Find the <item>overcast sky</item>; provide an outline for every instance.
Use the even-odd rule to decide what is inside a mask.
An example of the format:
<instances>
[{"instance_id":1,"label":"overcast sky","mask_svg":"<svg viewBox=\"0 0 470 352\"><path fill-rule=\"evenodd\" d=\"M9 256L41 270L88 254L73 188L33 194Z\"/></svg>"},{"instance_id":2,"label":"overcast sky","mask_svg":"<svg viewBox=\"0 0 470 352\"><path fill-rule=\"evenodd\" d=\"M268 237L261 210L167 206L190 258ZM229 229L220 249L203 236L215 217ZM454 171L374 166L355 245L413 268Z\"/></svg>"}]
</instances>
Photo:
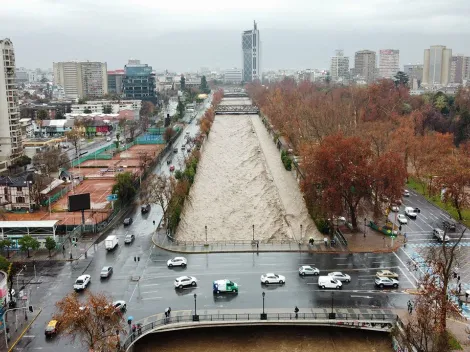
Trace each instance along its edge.
<instances>
[{"instance_id":1,"label":"overcast sky","mask_svg":"<svg viewBox=\"0 0 470 352\"><path fill-rule=\"evenodd\" d=\"M241 31L253 28L253 20L257 21L262 43L262 70L285 68L327 68L335 49L344 49L352 65L355 51L363 49L377 50L388 48L400 50L400 64L422 62L423 50L431 45L441 44L451 48L454 54L462 53L470 56L470 0L218 0L181 0L177 1L159 0L0 0L0 38L10 37L15 47L17 67L38 68L50 68L53 61L78 60L106 61L109 69L122 68L129 58L136 58L158 70L167 69L177 71L197 70L203 67L218 68L241 67Z\"/></svg>"}]
</instances>

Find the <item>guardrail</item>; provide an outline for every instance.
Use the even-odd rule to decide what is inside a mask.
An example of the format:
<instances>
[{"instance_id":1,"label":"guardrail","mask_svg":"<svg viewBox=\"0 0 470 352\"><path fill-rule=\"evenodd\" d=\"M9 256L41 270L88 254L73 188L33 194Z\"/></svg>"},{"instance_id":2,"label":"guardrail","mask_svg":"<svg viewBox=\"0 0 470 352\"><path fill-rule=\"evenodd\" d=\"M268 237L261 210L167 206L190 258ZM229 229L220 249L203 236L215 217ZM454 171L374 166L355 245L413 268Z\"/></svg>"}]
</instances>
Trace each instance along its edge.
<instances>
[{"instance_id":1,"label":"guardrail","mask_svg":"<svg viewBox=\"0 0 470 352\"><path fill-rule=\"evenodd\" d=\"M339 313L337 312L332 315L328 313L267 313L262 315L258 313L221 314L174 316L175 317L157 319L151 322L141 326L134 332L127 336L122 346L123 350L126 352L135 341L147 333L149 333L155 329L173 324L184 323L190 323L193 325L210 322L253 322L264 323L268 321L274 322L279 321L325 321L332 325L341 325L348 326L344 322L349 322L368 321L372 324L380 326L386 324L386 325L395 324L397 318L397 314L351 313ZM359 322L359 324L368 324L364 323Z\"/></svg>"},{"instance_id":2,"label":"guardrail","mask_svg":"<svg viewBox=\"0 0 470 352\"><path fill-rule=\"evenodd\" d=\"M298 242L292 239L280 240L228 240L210 241L184 241L175 239L169 235L166 236L174 245L181 246L193 246L216 245L251 245L256 246L257 242L259 244L273 245L282 244L298 244Z\"/></svg>"}]
</instances>

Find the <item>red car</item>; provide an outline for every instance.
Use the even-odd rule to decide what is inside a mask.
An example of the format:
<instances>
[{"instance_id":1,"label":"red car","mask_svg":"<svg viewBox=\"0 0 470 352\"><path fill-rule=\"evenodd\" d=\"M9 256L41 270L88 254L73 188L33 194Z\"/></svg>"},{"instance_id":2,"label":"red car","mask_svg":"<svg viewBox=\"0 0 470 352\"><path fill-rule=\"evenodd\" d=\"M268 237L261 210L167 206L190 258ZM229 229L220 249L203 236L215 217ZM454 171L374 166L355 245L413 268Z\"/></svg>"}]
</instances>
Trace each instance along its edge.
<instances>
[{"instance_id":1,"label":"red car","mask_svg":"<svg viewBox=\"0 0 470 352\"><path fill-rule=\"evenodd\" d=\"M175 166L173 165L171 165L169 169L172 173L175 169Z\"/></svg>"}]
</instances>

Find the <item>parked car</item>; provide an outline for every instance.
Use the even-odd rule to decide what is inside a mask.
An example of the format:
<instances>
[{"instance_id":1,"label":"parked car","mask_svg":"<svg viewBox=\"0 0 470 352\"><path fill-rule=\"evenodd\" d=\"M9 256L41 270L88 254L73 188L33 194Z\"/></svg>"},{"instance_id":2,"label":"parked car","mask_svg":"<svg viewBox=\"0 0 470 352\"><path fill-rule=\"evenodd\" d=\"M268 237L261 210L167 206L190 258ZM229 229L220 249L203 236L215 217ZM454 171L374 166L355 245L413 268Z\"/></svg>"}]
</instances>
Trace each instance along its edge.
<instances>
[{"instance_id":1,"label":"parked car","mask_svg":"<svg viewBox=\"0 0 470 352\"><path fill-rule=\"evenodd\" d=\"M135 239L135 238L134 234L127 234L124 240L124 243L127 244L131 244Z\"/></svg>"},{"instance_id":2,"label":"parked car","mask_svg":"<svg viewBox=\"0 0 470 352\"><path fill-rule=\"evenodd\" d=\"M416 213L414 208L412 207L405 207L405 215L409 217L409 218L416 219L417 215L417 213Z\"/></svg>"},{"instance_id":3,"label":"parked car","mask_svg":"<svg viewBox=\"0 0 470 352\"><path fill-rule=\"evenodd\" d=\"M174 148L173 151L173 153L178 153L178 149L176 148Z\"/></svg>"},{"instance_id":4,"label":"parked car","mask_svg":"<svg viewBox=\"0 0 470 352\"><path fill-rule=\"evenodd\" d=\"M308 275L319 275L320 273L319 269L311 266L301 266L299 269L299 275L303 276Z\"/></svg>"},{"instance_id":5,"label":"parked car","mask_svg":"<svg viewBox=\"0 0 470 352\"><path fill-rule=\"evenodd\" d=\"M434 237L436 237L439 242L448 242L449 240L449 238L442 229L438 228L434 228L432 232Z\"/></svg>"},{"instance_id":6,"label":"parked car","mask_svg":"<svg viewBox=\"0 0 470 352\"><path fill-rule=\"evenodd\" d=\"M337 280L342 281L348 282L348 284L351 280L351 279L350 275L339 272L331 272L333 273L328 273L328 276L332 277Z\"/></svg>"},{"instance_id":7,"label":"parked car","mask_svg":"<svg viewBox=\"0 0 470 352\"><path fill-rule=\"evenodd\" d=\"M187 276L183 276L175 279L174 286L177 288L181 289L187 286L196 286L197 284L197 280L195 277Z\"/></svg>"},{"instance_id":8,"label":"parked car","mask_svg":"<svg viewBox=\"0 0 470 352\"><path fill-rule=\"evenodd\" d=\"M141 206L141 213L144 214L149 212L151 207L150 204L145 204Z\"/></svg>"},{"instance_id":9,"label":"parked car","mask_svg":"<svg viewBox=\"0 0 470 352\"><path fill-rule=\"evenodd\" d=\"M59 325L60 325L58 321L56 320L51 320L46 327L45 332L46 337L51 337L56 334L57 334Z\"/></svg>"},{"instance_id":10,"label":"parked car","mask_svg":"<svg viewBox=\"0 0 470 352\"><path fill-rule=\"evenodd\" d=\"M269 273L261 275L261 282L265 284L276 284L274 283L280 284L284 284L285 282L285 278L284 276L272 273Z\"/></svg>"},{"instance_id":11,"label":"parked car","mask_svg":"<svg viewBox=\"0 0 470 352\"><path fill-rule=\"evenodd\" d=\"M404 190L403 192L403 196L408 197L410 196L410 192L408 190Z\"/></svg>"},{"instance_id":12,"label":"parked car","mask_svg":"<svg viewBox=\"0 0 470 352\"><path fill-rule=\"evenodd\" d=\"M131 217L127 217L129 218L125 218L123 222L124 227L125 226L128 226L132 224L133 220Z\"/></svg>"},{"instance_id":13,"label":"parked car","mask_svg":"<svg viewBox=\"0 0 470 352\"><path fill-rule=\"evenodd\" d=\"M75 291L78 291L83 290L88 286L91 281L91 276L86 274L78 277L75 282L74 286L73 286Z\"/></svg>"},{"instance_id":14,"label":"parked car","mask_svg":"<svg viewBox=\"0 0 470 352\"><path fill-rule=\"evenodd\" d=\"M399 284L399 282L398 280L386 277L377 277L375 280L375 285L379 287L380 288L389 287L398 288Z\"/></svg>"},{"instance_id":15,"label":"parked car","mask_svg":"<svg viewBox=\"0 0 470 352\"><path fill-rule=\"evenodd\" d=\"M407 224L407 219L405 215L403 214L398 214L397 217L398 222L401 224Z\"/></svg>"},{"instance_id":16,"label":"parked car","mask_svg":"<svg viewBox=\"0 0 470 352\"><path fill-rule=\"evenodd\" d=\"M456 224L454 222L446 220L445 219L442 223L444 228L449 231L455 231L456 229Z\"/></svg>"},{"instance_id":17,"label":"parked car","mask_svg":"<svg viewBox=\"0 0 470 352\"><path fill-rule=\"evenodd\" d=\"M389 270L380 270L376 272L376 277L380 277L391 278L398 279L398 274Z\"/></svg>"},{"instance_id":18,"label":"parked car","mask_svg":"<svg viewBox=\"0 0 470 352\"><path fill-rule=\"evenodd\" d=\"M103 278L107 278L111 275L113 271L113 267L111 266L107 266L103 267L100 273L100 277Z\"/></svg>"},{"instance_id":19,"label":"parked car","mask_svg":"<svg viewBox=\"0 0 470 352\"><path fill-rule=\"evenodd\" d=\"M167 261L167 266L170 267L179 266L184 267L187 265L187 261L186 258L182 257L176 257Z\"/></svg>"}]
</instances>

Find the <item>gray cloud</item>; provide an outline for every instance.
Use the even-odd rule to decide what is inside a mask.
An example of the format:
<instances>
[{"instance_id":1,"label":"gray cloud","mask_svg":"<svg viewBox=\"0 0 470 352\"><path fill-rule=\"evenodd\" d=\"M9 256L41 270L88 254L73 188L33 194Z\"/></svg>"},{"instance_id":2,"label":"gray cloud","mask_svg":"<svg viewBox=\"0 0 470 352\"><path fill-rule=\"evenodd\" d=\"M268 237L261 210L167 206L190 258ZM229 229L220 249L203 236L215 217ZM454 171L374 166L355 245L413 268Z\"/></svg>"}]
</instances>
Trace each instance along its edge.
<instances>
[{"instance_id":1,"label":"gray cloud","mask_svg":"<svg viewBox=\"0 0 470 352\"><path fill-rule=\"evenodd\" d=\"M17 65L29 67L51 67L54 60L85 59L107 61L109 69L122 67L130 56L138 58L158 69L188 70L206 66L223 68L241 65L240 35L243 30L251 28L254 18L259 24L263 49L263 67L268 68L328 68L329 58L336 48L342 48L352 58L354 51L365 48L376 50L387 47L400 49L402 63L422 61L423 49L434 44L445 44L456 52L470 55L469 35L470 31L470 2L466 0L354 0L338 0L331 2L314 0L241 0L230 2L217 0L168 2L144 0L15 0L2 5L0 16L0 37L11 37L17 51Z\"/></svg>"}]
</instances>

